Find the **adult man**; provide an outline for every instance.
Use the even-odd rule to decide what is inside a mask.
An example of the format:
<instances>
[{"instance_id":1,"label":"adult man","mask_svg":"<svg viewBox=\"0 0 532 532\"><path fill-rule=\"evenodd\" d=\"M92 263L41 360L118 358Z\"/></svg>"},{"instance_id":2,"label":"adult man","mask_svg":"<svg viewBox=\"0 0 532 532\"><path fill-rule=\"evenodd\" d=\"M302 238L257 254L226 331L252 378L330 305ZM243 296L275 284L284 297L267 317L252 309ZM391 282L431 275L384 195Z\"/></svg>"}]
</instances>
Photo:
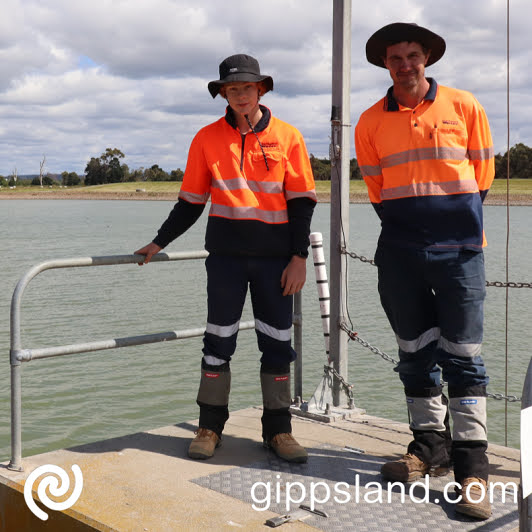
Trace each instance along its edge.
<instances>
[{"instance_id":1,"label":"adult man","mask_svg":"<svg viewBox=\"0 0 532 532\"><path fill-rule=\"evenodd\" d=\"M393 480L410 481L423 475L446 473L449 457L454 466L455 479L461 486L462 501L456 505L457 511L480 518L488 518L491 512L486 490L488 474L486 419L486 387L488 379L480 352L483 328L484 277L482 204L494 177L493 147L487 119L482 107L470 93L438 85L434 79L425 77L425 68L439 60L445 52L445 41L438 35L416 24L394 23L379 29L366 43L366 57L371 64L388 69L393 82L385 97L362 114L356 128L355 139L358 162L367 185L370 199L380 217L382 228L375 257L378 270L381 302L397 338L400 361L396 369L404 386L414 439L400 460L383 464L382 475ZM449 386L449 408L453 421L452 447L447 420L447 398L441 393L440 368Z\"/></svg>"},{"instance_id":2,"label":"adult man","mask_svg":"<svg viewBox=\"0 0 532 532\"><path fill-rule=\"evenodd\" d=\"M207 276L208 313L197 402L200 408L199 428L188 452L192 459L209 459L221 442L221 435L229 415L228 408L231 375L230 361L235 349L240 318L249 284L259 348L262 354L260 374L264 408L262 422L264 444L274 450L281 458L294 462L305 462L308 454L291 435L290 363L297 357L291 346L292 296L301 289L306 279L306 261L311 219L316 200L312 171L303 138L295 128L272 116L269 109L259 104L260 97L274 87L272 77L261 74L258 60L248 55L238 54L226 58L219 66L220 79L209 83L207 88L214 99L220 93L228 102L225 116L200 130L192 142L178 202L152 242L134 253L145 255L144 263L185 231L198 219L210 196L211 200L205 247L210 253L206 261Z\"/></svg>"}]
</instances>

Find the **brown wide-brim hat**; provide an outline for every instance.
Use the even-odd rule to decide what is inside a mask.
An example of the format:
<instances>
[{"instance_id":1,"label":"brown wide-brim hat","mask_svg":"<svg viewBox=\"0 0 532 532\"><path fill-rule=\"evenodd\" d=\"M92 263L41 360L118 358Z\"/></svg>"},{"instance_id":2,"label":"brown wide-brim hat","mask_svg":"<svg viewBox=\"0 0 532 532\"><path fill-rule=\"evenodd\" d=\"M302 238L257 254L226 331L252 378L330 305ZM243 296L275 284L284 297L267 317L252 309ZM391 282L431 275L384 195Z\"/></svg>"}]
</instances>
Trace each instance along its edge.
<instances>
[{"instance_id":1,"label":"brown wide-brim hat","mask_svg":"<svg viewBox=\"0 0 532 532\"><path fill-rule=\"evenodd\" d=\"M242 54L237 54L224 59L219 66L219 71L220 79L208 83L208 90L214 99L219 92L221 87L225 84L233 82L263 82L264 87L266 92L273 90L273 80L271 76L260 74L260 67L258 61L254 58L248 55Z\"/></svg>"},{"instance_id":2,"label":"brown wide-brim hat","mask_svg":"<svg viewBox=\"0 0 532 532\"><path fill-rule=\"evenodd\" d=\"M397 22L385 26L374 33L366 43L366 57L369 62L379 67L386 68L382 58L386 56L386 51L387 47L400 42L416 42L420 44L431 51L426 67L435 63L444 55L446 47L445 40L435 33L414 23L407 23Z\"/></svg>"}]
</instances>

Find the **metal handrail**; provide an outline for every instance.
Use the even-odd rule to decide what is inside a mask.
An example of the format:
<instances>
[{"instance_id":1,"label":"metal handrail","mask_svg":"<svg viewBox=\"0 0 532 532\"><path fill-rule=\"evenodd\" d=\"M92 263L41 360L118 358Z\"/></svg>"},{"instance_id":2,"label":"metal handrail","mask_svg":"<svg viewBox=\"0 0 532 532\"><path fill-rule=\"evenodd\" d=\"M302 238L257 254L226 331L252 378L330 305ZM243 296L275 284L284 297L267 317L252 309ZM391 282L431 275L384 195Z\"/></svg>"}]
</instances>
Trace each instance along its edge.
<instances>
[{"instance_id":1,"label":"metal handrail","mask_svg":"<svg viewBox=\"0 0 532 532\"><path fill-rule=\"evenodd\" d=\"M11 460L7 466L9 470L22 471L22 449L21 424L22 412L21 389L21 364L32 360L138 345L202 336L206 328L199 328L165 332L82 343L42 348L22 349L20 313L23 293L32 279L41 273L51 269L129 264L141 263L144 259L144 255L126 255L102 256L51 260L39 264L30 269L18 282L14 291L11 304L10 326L11 402ZM182 260L203 259L209 255L207 251L158 253L151 258L152 263ZM296 293L294 300L294 347L297 353L301 355L302 341L301 293ZM239 330L253 329L255 325L255 320L239 323ZM301 373L301 356L299 356L296 366L296 379ZM302 383L295 381L295 389L300 392Z\"/></svg>"}]
</instances>

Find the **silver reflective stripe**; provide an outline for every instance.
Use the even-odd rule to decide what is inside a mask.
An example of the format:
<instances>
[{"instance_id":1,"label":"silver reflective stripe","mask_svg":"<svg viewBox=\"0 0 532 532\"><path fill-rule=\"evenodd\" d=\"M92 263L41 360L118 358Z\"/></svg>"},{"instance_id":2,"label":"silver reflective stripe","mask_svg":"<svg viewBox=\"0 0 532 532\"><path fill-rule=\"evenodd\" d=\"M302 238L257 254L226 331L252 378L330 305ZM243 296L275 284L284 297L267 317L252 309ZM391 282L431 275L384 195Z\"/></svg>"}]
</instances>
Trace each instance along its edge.
<instances>
[{"instance_id":1,"label":"silver reflective stripe","mask_svg":"<svg viewBox=\"0 0 532 532\"><path fill-rule=\"evenodd\" d=\"M382 168L387 168L403 164L425 160L458 160L460 161L466 159L466 148L436 147L431 147L429 148L420 148L397 153L388 156L381 159L380 163Z\"/></svg>"},{"instance_id":2,"label":"silver reflective stripe","mask_svg":"<svg viewBox=\"0 0 532 532\"><path fill-rule=\"evenodd\" d=\"M179 193L179 198L182 198L192 203L201 203L205 204L207 201L210 195L210 193L208 192L202 195L189 192L181 190Z\"/></svg>"},{"instance_id":3,"label":"silver reflective stripe","mask_svg":"<svg viewBox=\"0 0 532 532\"><path fill-rule=\"evenodd\" d=\"M283 192L283 183L272 181L274 182L248 180L247 182L248 188L254 192L270 194L279 194Z\"/></svg>"},{"instance_id":4,"label":"silver reflective stripe","mask_svg":"<svg viewBox=\"0 0 532 532\"><path fill-rule=\"evenodd\" d=\"M492 147L476 150L468 150L467 155L470 160L488 160L494 157L494 150L495 149Z\"/></svg>"},{"instance_id":5,"label":"silver reflective stripe","mask_svg":"<svg viewBox=\"0 0 532 532\"><path fill-rule=\"evenodd\" d=\"M210 355L204 355L203 358L206 364L210 365L211 366L219 366L224 364L228 362L227 360L221 359L218 358Z\"/></svg>"},{"instance_id":6,"label":"silver reflective stripe","mask_svg":"<svg viewBox=\"0 0 532 532\"><path fill-rule=\"evenodd\" d=\"M455 180L457 181L439 182L414 183L407 185L389 188L381 190L381 199L384 200L396 199L406 197L411 197L437 195L445 195L459 193L478 193L479 189L476 180Z\"/></svg>"},{"instance_id":7,"label":"silver reflective stripe","mask_svg":"<svg viewBox=\"0 0 532 532\"><path fill-rule=\"evenodd\" d=\"M410 428L413 430L429 430L444 431L445 427L444 423L447 407L443 404L441 395L427 398L421 397L406 397L407 405L411 418Z\"/></svg>"},{"instance_id":8,"label":"silver reflective stripe","mask_svg":"<svg viewBox=\"0 0 532 532\"><path fill-rule=\"evenodd\" d=\"M252 207L234 207L212 203L210 211L210 215L219 216L232 219L252 219L262 221L268 223L284 223L288 222L288 217L286 209L279 211L267 211Z\"/></svg>"},{"instance_id":9,"label":"silver reflective stripe","mask_svg":"<svg viewBox=\"0 0 532 532\"><path fill-rule=\"evenodd\" d=\"M377 176L381 174L382 172L381 166L376 166L362 165L364 166L360 166L360 170L363 177L370 176Z\"/></svg>"},{"instance_id":10,"label":"silver reflective stripe","mask_svg":"<svg viewBox=\"0 0 532 532\"><path fill-rule=\"evenodd\" d=\"M405 352L414 353L422 349L426 346L431 342L440 339L440 328L435 327L428 330L421 334L418 338L411 340L405 340L396 335L396 339L400 349Z\"/></svg>"},{"instance_id":11,"label":"silver reflective stripe","mask_svg":"<svg viewBox=\"0 0 532 532\"><path fill-rule=\"evenodd\" d=\"M285 190L285 198L288 200L294 199L296 198L307 197L315 201L317 200L315 189L312 190L300 192Z\"/></svg>"},{"instance_id":12,"label":"silver reflective stripe","mask_svg":"<svg viewBox=\"0 0 532 532\"><path fill-rule=\"evenodd\" d=\"M477 343L461 344L452 342L448 340L443 337L441 337L439 341L438 346L446 352L455 355L463 357L473 357L481 354L481 343Z\"/></svg>"},{"instance_id":13,"label":"silver reflective stripe","mask_svg":"<svg viewBox=\"0 0 532 532\"><path fill-rule=\"evenodd\" d=\"M283 192L283 185L281 182L269 181L263 181L247 180L241 177L230 179L217 179L212 181L212 188L224 191L229 190L249 190L256 192L270 194L278 194Z\"/></svg>"},{"instance_id":14,"label":"silver reflective stripe","mask_svg":"<svg viewBox=\"0 0 532 532\"><path fill-rule=\"evenodd\" d=\"M255 318L255 326L256 330L261 332L266 335L277 340L282 341L290 341L292 328L282 330L273 327Z\"/></svg>"},{"instance_id":15,"label":"silver reflective stripe","mask_svg":"<svg viewBox=\"0 0 532 532\"><path fill-rule=\"evenodd\" d=\"M223 326L217 325L211 323L207 323L206 328L206 332L221 337L225 338L230 337L237 333L239 328L239 320L235 323L227 326Z\"/></svg>"},{"instance_id":16,"label":"silver reflective stripe","mask_svg":"<svg viewBox=\"0 0 532 532\"><path fill-rule=\"evenodd\" d=\"M453 422L453 440L458 441L465 441L474 440L487 441L486 414L486 397L458 397L449 399L449 406Z\"/></svg>"},{"instance_id":17,"label":"silver reflective stripe","mask_svg":"<svg viewBox=\"0 0 532 532\"><path fill-rule=\"evenodd\" d=\"M248 188L246 185L246 180L241 177L237 177L232 179L213 179L211 184L212 188L220 190L233 190L244 189Z\"/></svg>"}]
</instances>

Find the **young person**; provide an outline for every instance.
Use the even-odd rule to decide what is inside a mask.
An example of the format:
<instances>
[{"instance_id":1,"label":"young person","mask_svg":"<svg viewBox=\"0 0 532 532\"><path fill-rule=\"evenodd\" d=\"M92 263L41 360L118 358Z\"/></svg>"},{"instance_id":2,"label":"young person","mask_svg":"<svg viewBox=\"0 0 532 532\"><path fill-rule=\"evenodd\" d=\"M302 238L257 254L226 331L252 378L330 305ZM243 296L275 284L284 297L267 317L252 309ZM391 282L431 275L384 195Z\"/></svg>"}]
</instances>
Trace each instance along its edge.
<instances>
[{"instance_id":1,"label":"young person","mask_svg":"<svg viewBox=\"0 0 532 532\"><path fill-rule=\"evenodd\" d=\"M305 463L308 453L292 436L291 421L290 363L297 357L291 343L293 294L301 290L305 282L311 219L316 202L314 180L304 140L297 129L273 116L268 108L259 103L260 98L273 88L273 78L261 74L258 61L249 55L238 54L226 58L219 66L220 79L208 83L208 90L214 99L219 93L228 103L225 116L200 130L192 141L178 201L152 242L134 253L145 256L144 263L193 225L201 214L209 198L211 202L206 233L208 311L197 403L200 407L199 428L188 452L192 459L209 459L221 442L221 435L229 415L228 406L231 380L230 361L235 350L239 324L246 295L249 286L261 359L260 376L263 400L262 433L264 444L285 460Z\"/></svg>"}]
</instances>

